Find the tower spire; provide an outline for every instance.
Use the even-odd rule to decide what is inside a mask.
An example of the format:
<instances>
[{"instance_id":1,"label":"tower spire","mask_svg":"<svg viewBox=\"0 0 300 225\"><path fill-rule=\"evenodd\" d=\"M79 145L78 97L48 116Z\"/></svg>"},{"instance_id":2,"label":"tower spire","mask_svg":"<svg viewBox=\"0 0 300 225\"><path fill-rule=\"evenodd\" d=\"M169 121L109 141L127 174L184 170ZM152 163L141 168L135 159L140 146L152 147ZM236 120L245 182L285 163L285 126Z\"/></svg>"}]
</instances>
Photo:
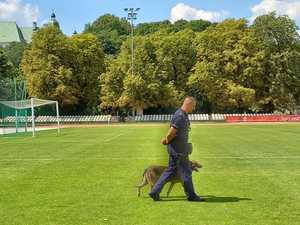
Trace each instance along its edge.
<instances>
[{"instance_id":1,"label":"tower spire","mask_svg":"<svg viewBox=\"0 0 300 225\"><path fill-rule=\"evenodd\" d=\"M58 27L59 29L60 27L58 20L57 22L55 11L54 13L54 9L52 9L52 15L51 13L50 23L53 24L53 25Z\"/></svg>"}]
</instances>

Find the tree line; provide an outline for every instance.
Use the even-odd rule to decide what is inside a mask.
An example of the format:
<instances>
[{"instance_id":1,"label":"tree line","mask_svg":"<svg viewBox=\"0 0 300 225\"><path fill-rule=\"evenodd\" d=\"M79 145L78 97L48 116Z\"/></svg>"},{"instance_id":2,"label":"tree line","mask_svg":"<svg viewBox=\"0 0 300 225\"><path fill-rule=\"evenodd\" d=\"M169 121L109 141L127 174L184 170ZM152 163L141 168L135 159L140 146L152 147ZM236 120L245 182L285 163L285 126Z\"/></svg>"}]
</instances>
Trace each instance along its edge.
<instances>
[{"instance_id":1,"label":"tree line","mask_svg":"<svg viewBox=\"0 0 300 225\"><path fill-rule=\"evenodd\" d=\"M43 27L33 35L32 42L27 46L12 44L0 51L0 85L4 86L4 80L16 76L26 80L29 96L58 100L64 113L81 113L92 114L101 112L112 113L123 111L158 113L170 112L179 105L184 96L189 95L196 97L199 103L196 111L209 113L218 112L273 112L294 113L300 102L300 39L295 21L286 16L277 16L275 12L257 17L251 25L246 19L228 19L216 24L203 20L189 21L181 20L174 23L167 21L139 24L135 29L135 57L134 74L131 73L131 48L130 25L126 20L108 14L100 17L92 23L86 25L83 33L66 36L57 26L49 25Z\"/></svg>"}]
</instances>

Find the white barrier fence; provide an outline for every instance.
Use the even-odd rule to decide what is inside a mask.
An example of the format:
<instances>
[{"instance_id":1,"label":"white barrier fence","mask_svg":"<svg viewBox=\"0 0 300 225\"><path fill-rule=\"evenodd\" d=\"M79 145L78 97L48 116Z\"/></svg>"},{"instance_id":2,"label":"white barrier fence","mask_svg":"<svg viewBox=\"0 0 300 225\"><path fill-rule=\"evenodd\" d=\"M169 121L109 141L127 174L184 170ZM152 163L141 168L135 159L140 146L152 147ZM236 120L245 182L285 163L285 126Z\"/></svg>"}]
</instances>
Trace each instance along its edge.
<instances>
[{"instance_id":1,"label":"white barrier fence","mask_svg":"<svg viewBox=\"0 0 300 225\"><path fill-rule=\"evenodd\" d=\"M225 121L227 115L228 116L263 116L274 115L272 114L190 114L188 115L191 122L192 121ZM154 115L148 115L136 116L131 120L133 120L137 122L154 122L165 121L169 121L171 120L173 115L171 114L158 114Z\"/></svg>"},{"instance_id":2,"label":"white barrier fence","mask_svg":"<svg viewBox=\"0 0 300 225\"><path fill-rule=\"evenodd\" d=\"M60 122L65 123L73 123L92 122L108 122L111 120L112 116L110 115L97 115L93 116L60 116ZM57 117L55 116L38 116L35 118L35 122L38 123L56 123L57 121ZM12 123L16 122L15 121L15 117L11 116L5 118L5 122ZM18 117L19 120L23 122L25 122L26 120L26 118L24 117ZM27 116L27 122L31 122L32 118L33 117L28 117ZM2 122L1 118L0 120L0 124Z\"/></svg>"},{"instance_id":3,"label":"white barrier fence","mask_svg":"<svg viewBox=\"0 0 300 225\"><path fill-rule=\"evenodd\" d=\"M87 123L108 122L118 122L119 118L114 116L108 115L96 115L92 116L60 116L60 123ZM188 114L190 121L225 121L225 116L263 116L274 115L272 114L209 114ZM153 115L144 115L132 117L127 117L126 121L137 122L160 122L171 121L173 114L155 114ZM36 123L57 123L56 116L38 116L34 119ZM11 123L15 123L15 117L11 116L5 118L5 122ZM27 122L31 122L32 118L27 116ZM25 117L20 119L24 122L26 121ZM0 124L2 121L0 117Z\"/></svg>"}]
</instances>

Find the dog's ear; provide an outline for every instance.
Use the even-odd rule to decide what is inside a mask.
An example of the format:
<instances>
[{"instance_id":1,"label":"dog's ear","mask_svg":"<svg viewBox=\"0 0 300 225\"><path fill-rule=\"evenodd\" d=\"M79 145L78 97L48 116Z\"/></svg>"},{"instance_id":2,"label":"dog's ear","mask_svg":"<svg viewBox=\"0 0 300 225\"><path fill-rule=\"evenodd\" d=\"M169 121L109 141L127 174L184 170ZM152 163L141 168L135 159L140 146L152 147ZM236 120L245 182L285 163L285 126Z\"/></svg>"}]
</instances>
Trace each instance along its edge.
<instances>
[{"instance_id":1,"label":"dog's ear","mask_svg":"<svg viewBox=\"0 0 300 225\"><path fill-rule=\"evenodd\" d=\"M200 172L199 171L197 165L198 164L191 163L191 167L192 171Z\"/></svg>"},{"instance_id":2,"label":"dog's ear","mask_svg":"<svg viewBox=\"0 0 300 225\"><path fill-rule=\"evenodd\" d=\"M194 160L193 159L192 163L195 167L200 168L204 167L198 162L199 161Z\"/></svg>"},{"instance_id":3,"label":"dog's ear","mask_svg":"<svg viewBox=\"0 0 300 225\"><path fill-rule=\"evenodd\" d=\"M197 163L195 160L190 160L189 162L192 167L193 167L198 164Z\"/></svg>"},{"instance_id":4,"label":"dog's ear","mask_svg":"<svg viewBox=\"0 0 300 225\"><path fill-rule=\"evenodd\" d=\"M195 172L199 172L198 168L197 167L193 167L193 169Z\"/></svg>"},{"instance_id":5,"label":"dog's ear","mask_svg":"<svg viewBox=\"0 0 300 225\"><path fill-rule=\"evenodd\" d=\"M199 162L195 160L191 160L190 163L191 167L202 168L203 167Z\"/></svg>"}]
</instances>

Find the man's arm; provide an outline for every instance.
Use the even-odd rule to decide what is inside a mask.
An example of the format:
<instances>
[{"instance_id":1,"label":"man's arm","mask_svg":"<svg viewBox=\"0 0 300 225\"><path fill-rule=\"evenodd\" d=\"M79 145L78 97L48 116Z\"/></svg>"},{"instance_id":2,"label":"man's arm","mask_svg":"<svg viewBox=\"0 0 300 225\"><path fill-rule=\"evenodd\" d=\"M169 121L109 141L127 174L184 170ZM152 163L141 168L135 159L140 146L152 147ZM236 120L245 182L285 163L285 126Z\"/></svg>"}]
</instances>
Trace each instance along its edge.
<instances>
[{"instance_id":1,"label":"man's arm","mask_svg":"<svg viewBox=\"0 0 300 225\"><path fill-rule=\"evenodd\" d=\"M173 139L176 135L177 131L177 129L173 127L170 127L169 131L168 132L166 137L161 140L161 143L164 145L168 145Z\"/></svg>"}]
</instances>

